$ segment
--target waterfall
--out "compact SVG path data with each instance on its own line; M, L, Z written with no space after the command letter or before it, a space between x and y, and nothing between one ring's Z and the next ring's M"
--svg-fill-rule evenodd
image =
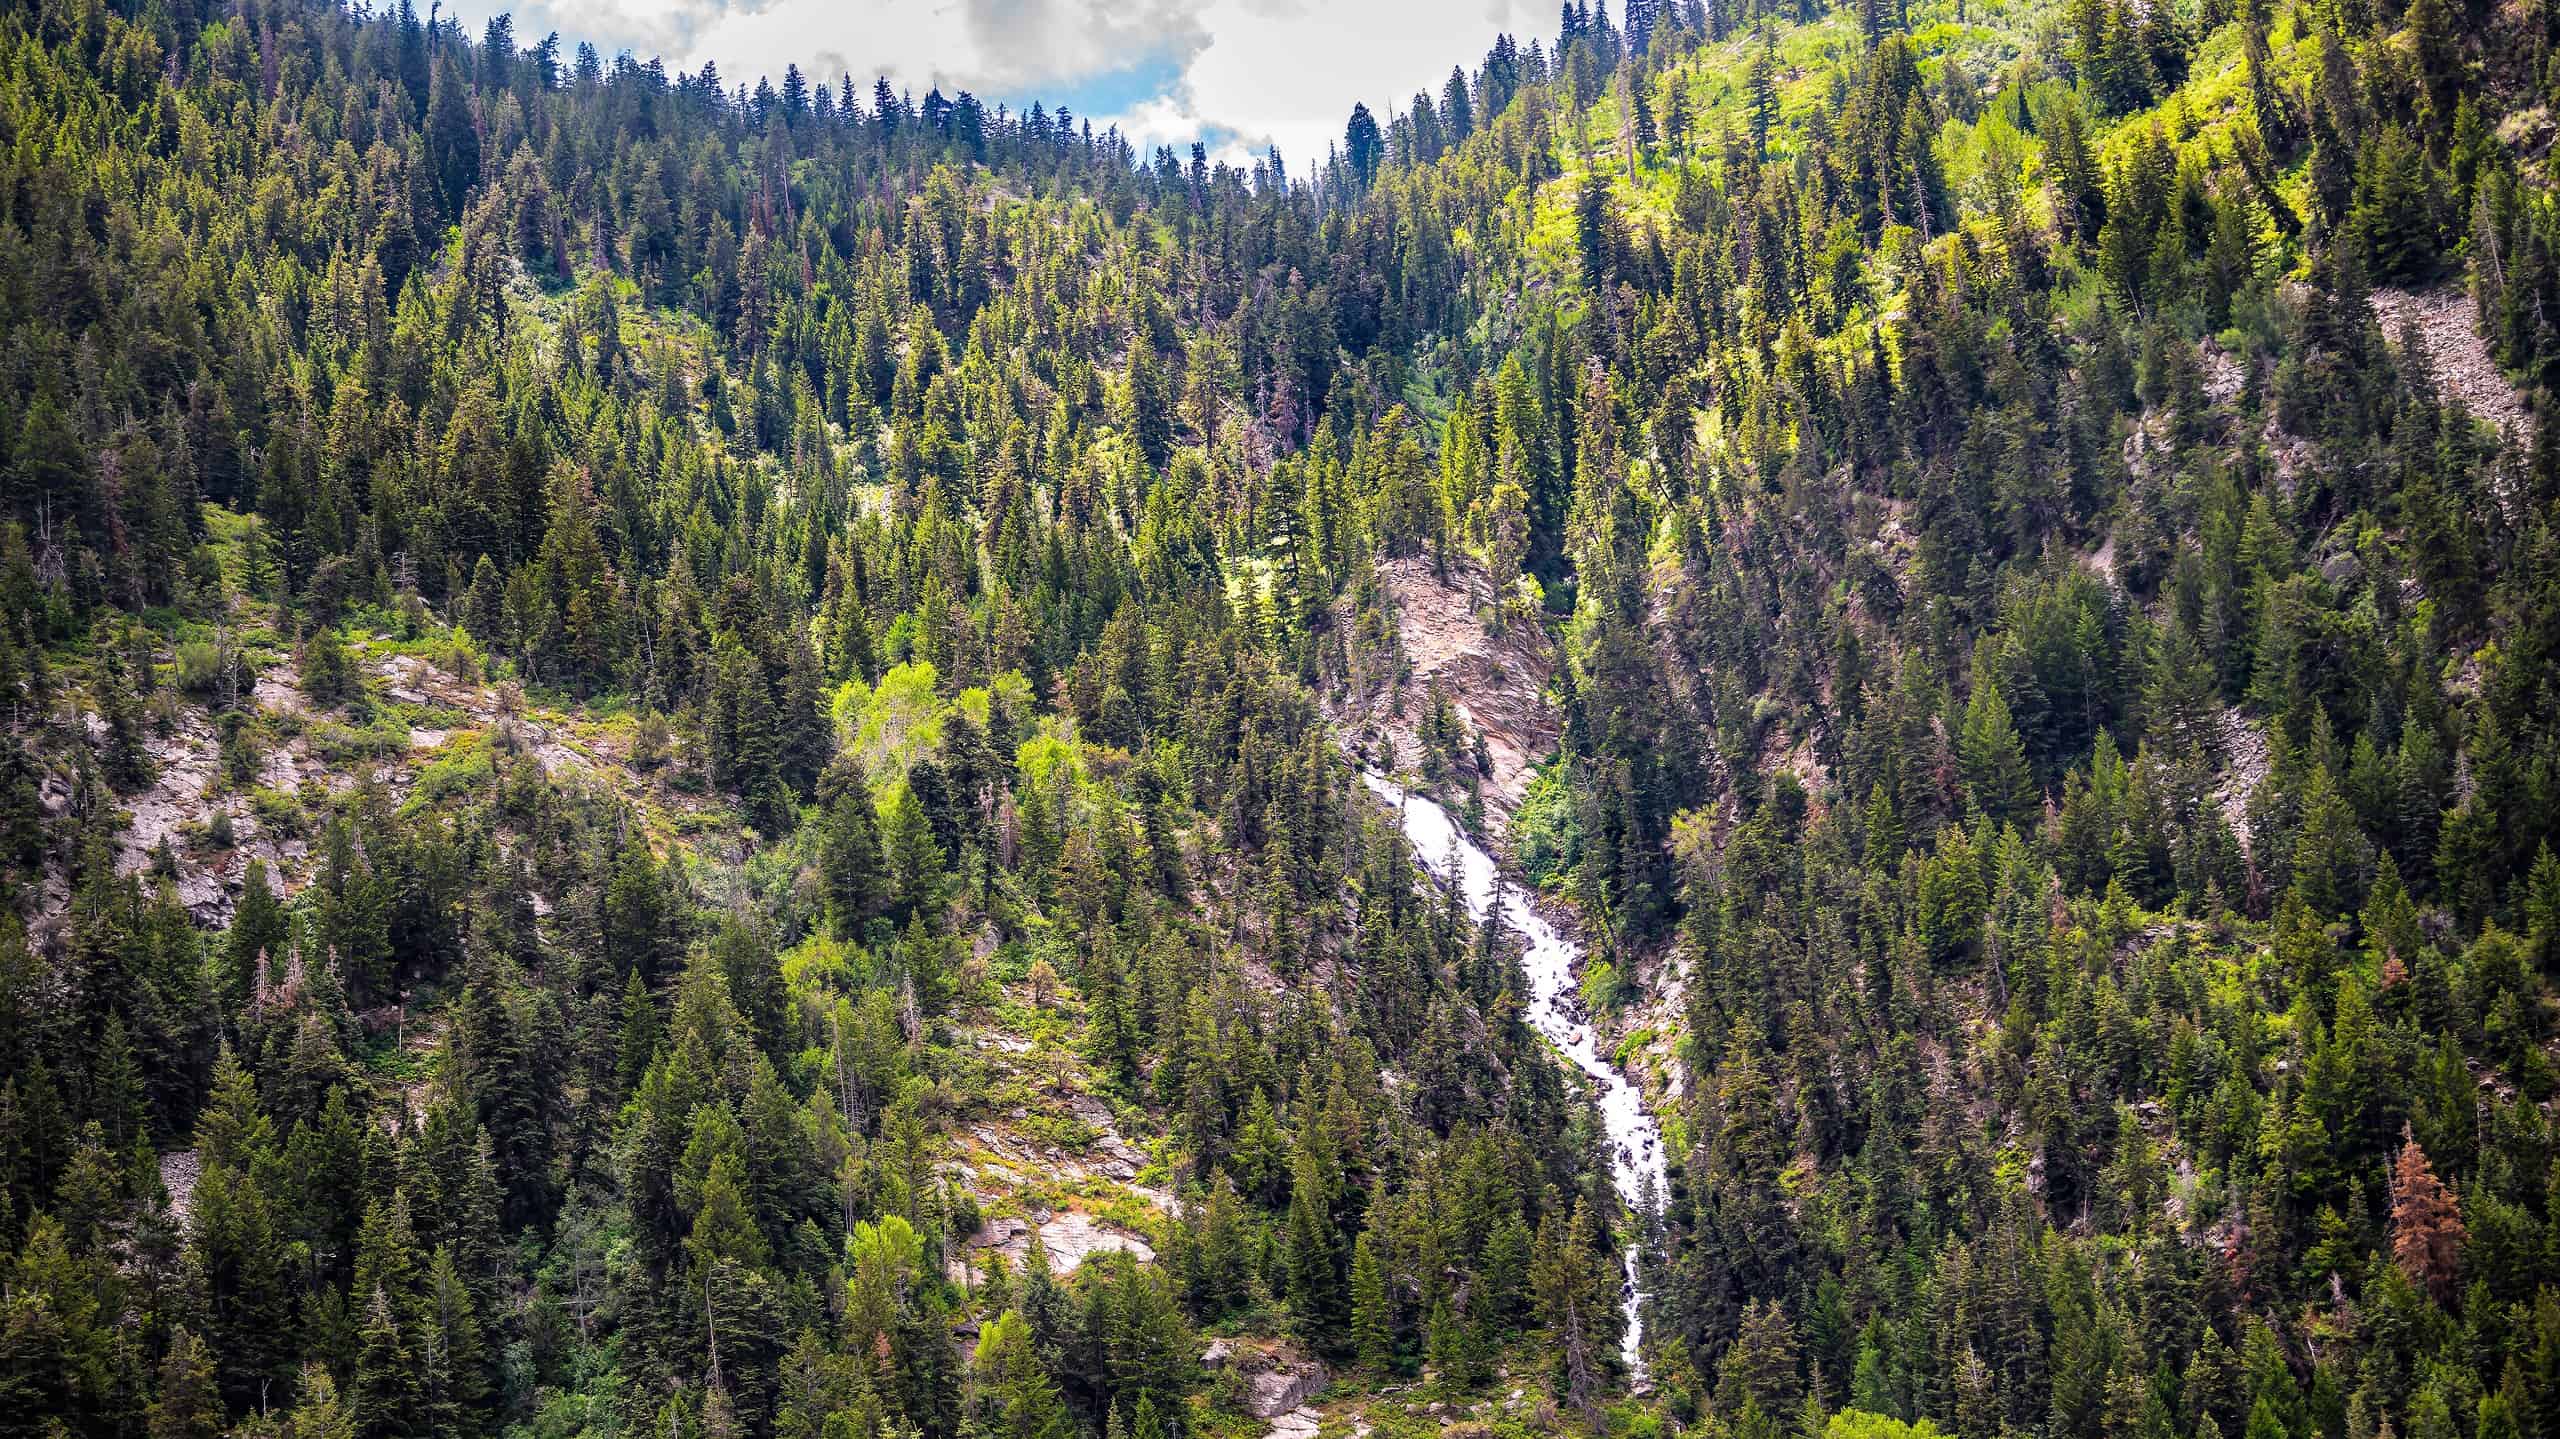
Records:
M1504 924L1524 939L1523 963L1530 992L1526 1008L1528 1023L1581 1071L1595 1093L1609 1143L1614 1184L1641 1231L1666 1188L1666 1160L1657 1123L1638 1088L1602 1053L1595 1030L1579 1013L1576 965L1582 951L1536 911L1526 888L1501 876L1491 855L1471 839L1442 806L1365 770L1361 778L1371 791L1397 810L1400 824L1420 863L1440 882L1455 885L1471 915L1480 923L1499 905ZM1624 1245L1625 1267L1622 1295L1626 1316L1623 1352L1631 1376L1641 1383L1642 1299L1638 1241Z

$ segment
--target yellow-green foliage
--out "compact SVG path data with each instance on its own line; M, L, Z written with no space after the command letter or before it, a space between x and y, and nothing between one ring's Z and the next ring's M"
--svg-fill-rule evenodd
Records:
M902 776L915 761L935 751L940 743L945 703L935 692L936 669L928 662L907 662L889 668L875 687L865 687L858 679L845 682L833 701L833 716L845 747L872 776Z
M1925 1419L1914 1423L1855 1409L1847 1409L1832 1416L1824 1431L1824 1439L1941 1439L1944 1433Z

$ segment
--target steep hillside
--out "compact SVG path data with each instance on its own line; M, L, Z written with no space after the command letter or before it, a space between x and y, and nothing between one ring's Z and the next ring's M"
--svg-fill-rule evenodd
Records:
M1544 1433L2506 1439L2560 1427L2560 1215L2552 1124L2560 937L2560 477L2542 423L2560 352L2547 7L2143 2L1565 6L1556 35L1506 38L1434 92L1355 113L1323 166L1147 153L1058 109L710 71L301 0L0 8L0 1438L1022 1439ZM1425 878L1375 794L1435 793L1531 887L1558 932L1536 955ZM1608 1056L1651 1092L1668 1183L1616 1187Z
M1339 678L1332 718L1356 756L1391 772L1412 770L1434 783L1463 776L1484 823L1497 830L1527 795L1531 769L1554 751L1559 726L1550 690L1556 663L1552 640L1535 614L1501 604L1473 565L1442 575L1420 557L1383 562L1359 590L1336 602L1334 624L1348 637L1349 669Z

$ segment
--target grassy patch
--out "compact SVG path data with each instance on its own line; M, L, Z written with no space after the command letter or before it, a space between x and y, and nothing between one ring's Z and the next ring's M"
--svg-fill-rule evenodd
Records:
M489 739L483 734L448 742L417 776L409 807L433 806L487 789L494 783L496 772Z

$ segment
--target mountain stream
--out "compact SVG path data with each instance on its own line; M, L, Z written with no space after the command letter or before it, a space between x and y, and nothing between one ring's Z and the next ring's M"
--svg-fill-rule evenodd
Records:
M1642 1093L1605 1054L1593 1026L1583 1017L1576 971L1582 948L1538 913L1526 888L1502 876L1492 856L1469 836L1441 805L1379 776L1363 772L1365 785L1394 810L1419 862L1441 883L1455 883L1472 917L1481 923L1498 903L1504 924L1524 941L1523 963L1530 992L1526 1012L1527 1021L1583 1074L1594 1092L1608 1139L1615 1187L1642 1230L1666 1189L1666 1161L1658 1121L1646 1107ZM1641 1383L1642 1295L1637 1243L1625 1245L1623 1353L1631 1376Z

